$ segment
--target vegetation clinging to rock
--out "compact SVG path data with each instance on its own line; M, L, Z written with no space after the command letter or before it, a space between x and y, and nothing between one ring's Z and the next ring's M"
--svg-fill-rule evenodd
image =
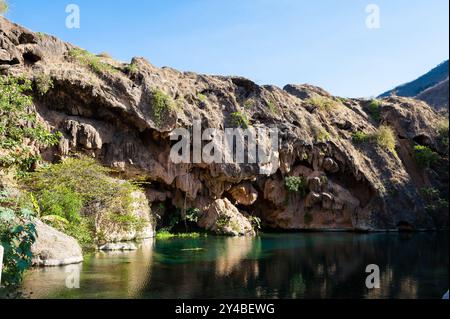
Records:
M308 185L307 181L305 177L289 176L290 177L286 177L284 181L286 189L291 192L299 193L303 196L306 196L308 192Z
M0 77L0 166L15 166L21 171L26 171L36 162L40 159L40 156L34 152L31 146L34 142L39 146L44 147L49 147L58 143L60 136L59 134L53 134L39 122L35 113L32 108L32 98L25 93L32 91L31 81L23 79L11 77Z
M378 146L390 152L395 155L397 155L396 150L397 141L396 139L394 130L391 127L387 126L381 126L376 134L376 139Z
M30 175L25 181L36 200L37 206L43 219L47 216L58 216L59 218L46 219L53 221L52 225L66 233L75 237L83 244L90 241L101 242L104 238L104 227L115 228L125 231L139 230L143 224L143 220L133 215L133 192L138 189L129 182L113 180L110 176L111 170L98 164L92 159L85 158L79 159L73 159L69 158L58 164L47 166Z
M101 61L101 58L85 50L76 48L69 50L69 56L83 65L90 68L93 72L99 75L103 75L105 73L112 73L117 72L115 68L109 64Z
M151 93L153 118L155 123L158 127L161 127L166 117L171 111L175 109L176 105L172 98L165 93L159 89L154 89Z
M420 145L416 145L415 147L414 145L414 155L416 160L420 167L424 168L428 168L439 160L439 154L438 154L430 149L429 147Z
M250 122L246 115L246 114L243 113L238 111L231 114L233 125L234 125L241 128L246 129L250 126Z

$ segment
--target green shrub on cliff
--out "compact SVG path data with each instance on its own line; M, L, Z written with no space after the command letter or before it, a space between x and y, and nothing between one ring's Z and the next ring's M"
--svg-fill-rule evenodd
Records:
M307 181L305 177L289 176L290 177L286 177L284 181L286 189L291 192L298 193L299 193L303 196L306 196L308 192L308 186Z
M4 77L0 76L0 167L6 167L13 166L17 168L21 171L26 171L30 169L34 163L41 158L35 153L31 145L36 144L41 147L49 147L58 143L60 134L53 134L38 121L36 113L33 111L32 98L27 93L32 91L31 81L24 79L12 77Z
M430 149L429 147L420 145L416 145L414 148L414 155L417 162L420 167L424 168L428 168L438 161L439 159L439 154L438 154Z
M396 139L394 130L391 127L387 126L381 126L378 130L376 134L376 139L378 146L379 146L385 150L390 151L392 154L397 155L396 150L397 141Z
M159 89L154 89L151 93L152 109L153 117L155 124L160 128L164 122L164 119L168 116L170 112L176 108L176 105L172 98L165 93Z
M339 105L339 103L332 99L327 97L319 96L315 96L306 100L306 103L310 104L318 109L323 112L329 112L335 110Z
M355 132L352 136L352 141L356 144L363 144L371 142L373 140L373 136L364 132L358 131L359 132Z
M43 73L37 75L34 79L35 85L39 94L44 95L48 93L48 91L54 87L54 84L52 79L50 75Z
M71 58L83 65L91 69L95 73L99 75L103 75L105 73L113 73L117 71L114 67L107 63L102 62L101 58L85 50L77 48L73 48L68 53Z
M231 114L232 121L233 125L239 128L247 129L250 125L250 122L247 116L243 113L238 111Z
M374 99L367 105L367 111L374 121L378 122L376 123L380 122L381 118L381 108L382 104L380 100Z

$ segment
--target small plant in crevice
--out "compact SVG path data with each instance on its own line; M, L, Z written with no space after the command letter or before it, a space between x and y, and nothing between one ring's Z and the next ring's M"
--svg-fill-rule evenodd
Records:
M308 184L306 178L302 176L301 177L293 176L289 176L284 178L284 184L286 188L289 192L301 194L303 197L307 195L309 191Z
M85 50L77 48L74 48L69 51L68 55L73 59L82 65L89 68L98 75L103 75L106 73L114 73L118 71L111 65L107 63L101 61L101 58Z
M34 77L34 82L37 90L40 95L44 95L48 93L48 91L52 89L54 86L53 80L49 74L42 73Z
M250 126L250 122L246 115L246 114L243 113L238 111L231 114L232 122L234 126L246 129Z
M311 105L323 112L329 112L335 110L339 105L339 103L332 99L327 97L319 96L313 96L305 101L306 103Z
M250 215L249 220L251 224L253 229L257 232L261 230L261 218L260 218L256 216L251 216Z
M278 110L276 106L276 103L272 101L268 101L267 104L268 109L269 109L272 114L277 114L278 112Z
M397 142L394 130L391 127L387 126L381 126L378 130L376 134L376 139L378 146L390 152L396 156L397 156L396 149Z
M362 144L364 144L369 143L373 141L373 135L371 135L361 131L360 131L353 133L352 138L353 143L361 145Z
M159 127L163 126L164 121L169 115L176 107L174 100L168 95L159 89L152 89L151 95L153 119L156 125Z
M137 64L135 63L131 63L125 66L125 70L129 76L134 76L139 72L139 68Z
M317 143L325 143L329 141L331 137L329 133L323 128L322 127L314 126L313 129L314 136L316 144Z
M420 145L416 145L413 150L414 152L414 156L418 165L422 168L429 168L439 160L439 154L431 150L429 147Z
M206 103L207 99L208 99L207 96L201 93L198 93L197 96L198 100L200 100L200 102L205 103Z
M376 123L377 121L377 123L381 121L381 112L382 102L376 99L372 100L366 107L367 108L367 112Z

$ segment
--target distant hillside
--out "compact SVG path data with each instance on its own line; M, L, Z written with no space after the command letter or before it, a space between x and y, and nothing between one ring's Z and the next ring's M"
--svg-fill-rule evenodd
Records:
M449 75L449 61L447 60L436 67L424 75L413 81L402 85L380 95L380 98L386 97L394 95L405 97L415 97L426 102L438 110L448 109Z
M383 93L380 97L386 97L390 96L395 92L396 96L410 97L414 97L418 95L427 89L432 87L443 81L449 77L449 61L447 60L436 67L429 72L424 75L413 81L399 86L387 92Z
M449 78L445 79L445 80L432 87L427 89L416 96L416 98L425 102L439 111L444 110L449 110Z

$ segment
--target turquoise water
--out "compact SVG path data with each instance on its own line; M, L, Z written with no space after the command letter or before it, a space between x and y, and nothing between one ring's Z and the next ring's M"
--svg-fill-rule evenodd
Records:
M31 270L27 273L22 289L25 294L34 298L297 298L301 299L322 298L440 298L448 290L449 268L448 233L385 234L315 233L295 234L265 234L256 238L232 238L212 237L192 239L179 239L146 241L137 252L97 253L87 256L83 265ZM368 290L365 285L366 277L365 269L368 264L377 264L381 270L380 289Z

